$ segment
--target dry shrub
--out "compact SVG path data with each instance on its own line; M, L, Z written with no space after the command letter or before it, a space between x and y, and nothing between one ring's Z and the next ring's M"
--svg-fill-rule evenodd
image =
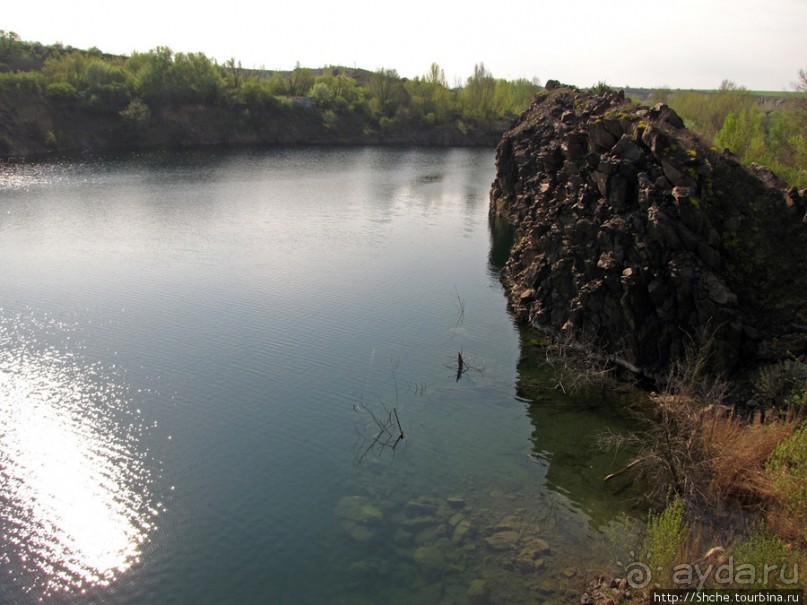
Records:
M778 443L793 432L794 424L776 421L765 424L759 423L749 423L735 417L713 416L705 425L702 437L711 469L708 491L719 502L735 499L743 504L763 510L769 509L776 495L770 474L765 467L766 462Z
M692 505L719 509L725 502L737 502L760 513L772 513L782 508L780 495L766 463L778 444L793 433L799 421L772 417L767 423L743 419L734 414L734 410L724 404L727 388L726 382L707 376L712 341L709 337L700 347L690 347L683 359L673 367L665 391L652 397L655 415L647 429L628 436L609 435L602 441L612 449L627 446L639 453L628 468L635 469L646 479L652 490L651 497L662 499L670 487Z

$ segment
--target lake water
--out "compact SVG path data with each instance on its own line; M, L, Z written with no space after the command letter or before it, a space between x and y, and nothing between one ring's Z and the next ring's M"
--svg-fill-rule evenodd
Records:
M526 333L522 335L508 312L498 277L508 233L488 220L488 191L495 172L491 150L299 149L151 154L0 165L0 603L230 604L558 603L597 566L614 564L615 542L632 532L635 518L626 484L602 485L602 477L622 464L591 449L591 441L604 426L620 427L618 416L598 397L565 399Z

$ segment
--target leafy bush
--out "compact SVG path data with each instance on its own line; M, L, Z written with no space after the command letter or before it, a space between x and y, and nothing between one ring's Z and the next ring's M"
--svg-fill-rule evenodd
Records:
M68 82L57 82L48 85L45 93L48 98L58 101L68 101L76 98L77 94L76 88Z
M807 425L803 425L790 436L782 440L773 451L766 464L766 469L771 475L775 489L790 518L797 526L800 531L802 539L807 543Z
M25 92L39 94L42 89L43 77L41 73L37 72L22 72L20 73L6 73L0 74L0 91L7 92Z
M598 81L598 83L591 87L591 92L597 95L602 95L607 93L614 92L614 88L608 84L604 81Z
M741 587L753 582L753 588L792 588L798 580L798 568L797 563L798 555L791 551L781 539L764 531L760 530L741 538L735 543L734 558L735 582ZM744 579L745 583L740 582Z
M662 576L654 575L657 580L669 580L674 566L678 559L689 535L689 527L685 517L684 500L676 494L672 499L668 501L664 510L656 514L649 514L646 529L646 534L643 540L641 550L641 558L654 574L660 571Z

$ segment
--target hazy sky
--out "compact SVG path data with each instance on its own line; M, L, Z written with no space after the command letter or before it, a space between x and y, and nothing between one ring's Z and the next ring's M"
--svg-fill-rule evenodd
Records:
M807 63L807 0L490 0L483 2L444 0L407 0L394 3L374 0L251 2L232 0L213 4L148 0L120 3L97 0L43 0L34 2L8 1L0 13L0 29L14 31L26 40L88 48L94 46L109 53L128 54L162 45L178 52L201 52L222 62L234 56L245 67L292 69L298 60L302 66L347 65L370 69L391 68L406 78L425 74L433 61L442 66L451 85L471 75L475 63L482 62L495 77L554 79L583 87L602 80L614 86L716 88L725 78L755 90L788 90Z

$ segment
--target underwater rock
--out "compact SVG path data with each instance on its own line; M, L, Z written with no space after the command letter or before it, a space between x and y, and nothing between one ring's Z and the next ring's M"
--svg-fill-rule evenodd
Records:
M521 550L521 555L532 559L536 559L542 556L549 554L551 551L549 543L545 540L540 538L533 538L524 545Z
M490 548L497 551L514 550L519 540L519 536L518 532L510 530L503 530L505 531L500 531L486 538L485 541Z
M451 535L451 539L452 543L457 544L461 543L471 532L472 526L471 522L466 518L464 518L455 525Z
M459 510L465 508L466 504L465 499L459 496L451 496L446 499L446 502L451 509Z
M335 508L335 515L340 518L349 521L360 524L371 525L379 525L383 520L383 515L382 511L371 503L368 498L361 496L347 496L340 499Z
M490 593L487 581L483 579L474 579L471 583L467 591L467 596L468 600L471 605L489 605L490 601Z
M415 530L433 526L441 523L438 519L432 516L420 516L404 520L401 525L408 529Z
M409 500L404 506L404 509L408 517L414 517L433 516L438 509L438 505L424 499Z
M342 525L349 535L356 541L361 543L370 541L378 537L380 534L379 528L351 521L344 521Z
M447 562L444 550L434 545L427 545L416 548L413 554L413 561L426 571L434 572L439 571L446 567Z

